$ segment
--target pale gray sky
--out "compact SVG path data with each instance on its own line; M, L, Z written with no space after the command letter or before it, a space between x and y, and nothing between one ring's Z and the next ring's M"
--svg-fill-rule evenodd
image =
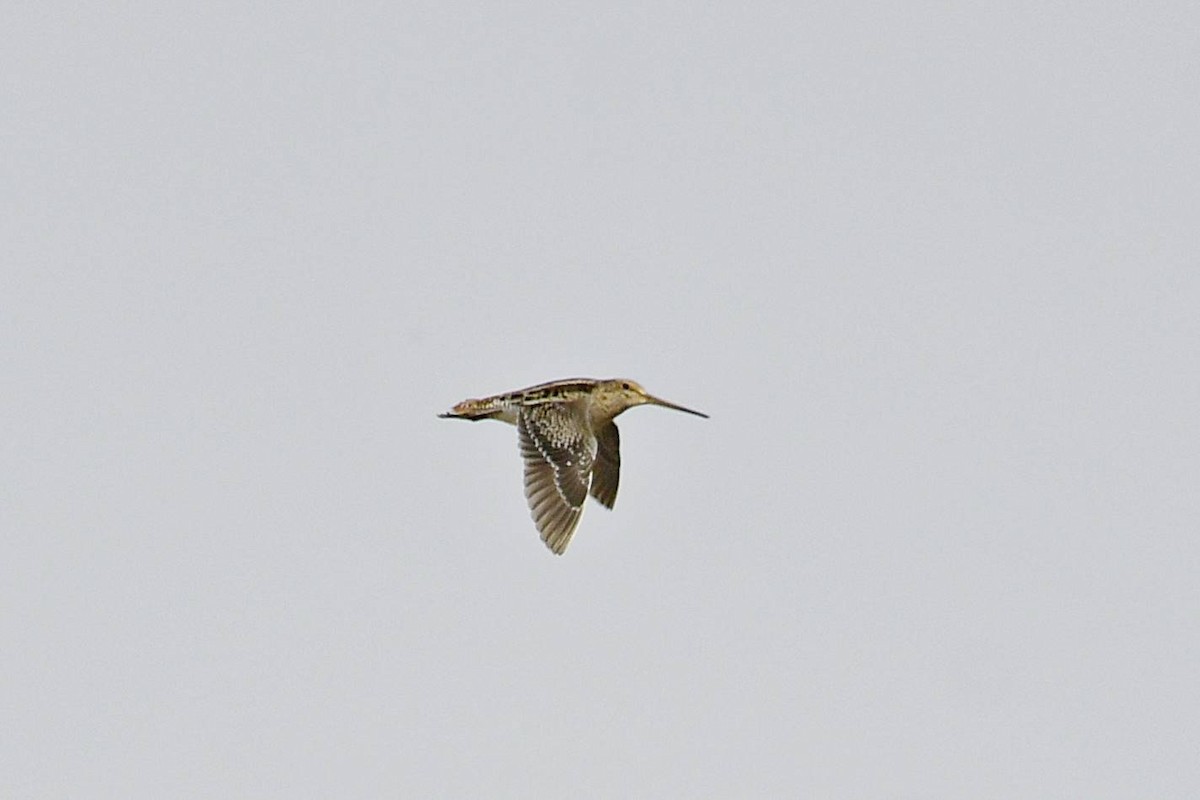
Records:
M456 797L1188 798L1200 795L1200 429L1200 103L1200 13L1194 3L968 4L412 4L20 4L5 12L1 38L0 454L0 795L7 797ZM435 418L457 400L571 376L623 376L713 416L708 421L649 407L622 416L624 468L616 511L590 505L567 555L556 559L540 543L524 502L515 430Z

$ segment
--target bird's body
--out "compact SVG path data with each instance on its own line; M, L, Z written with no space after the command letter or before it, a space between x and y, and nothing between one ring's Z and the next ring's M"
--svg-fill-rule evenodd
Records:
M495 419L517 426L525 470L525 493L536 525L546 545L558 555L564 552L578 523L588 493L611 510L615 502L620 469L619 434L613 419L635 405L654 404L703 417L708 415L650 396L638 383L625 379L566 379L484 398L464 400L441 417L472 420Z

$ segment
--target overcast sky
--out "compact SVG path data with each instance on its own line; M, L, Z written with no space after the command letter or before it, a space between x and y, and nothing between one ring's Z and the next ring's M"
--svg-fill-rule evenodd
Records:
M444 797L1193 798L1200 795L1200 678L1200 10L1186 3L484 4L17 4L0 25L0 438L0 795L17 798ZM627 377L712 419L641 407L621 417L624 467L615 511L590 503L566 556L549 554L528 517L514 428L436 419L456 401L574 376Z

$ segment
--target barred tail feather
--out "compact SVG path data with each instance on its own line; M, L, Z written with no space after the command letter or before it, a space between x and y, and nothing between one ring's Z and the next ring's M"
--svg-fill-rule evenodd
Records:
M442 418L450 418L465 419L474 421L491 418L499 414L503 409L496 400L490 398L481 400L477 399L469 399L456 404L449 412L438 415Z

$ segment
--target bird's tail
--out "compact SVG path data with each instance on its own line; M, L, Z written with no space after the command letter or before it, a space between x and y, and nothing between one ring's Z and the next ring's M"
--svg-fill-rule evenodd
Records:
M502 404L495 398L486 398L484 399L468 399L456 404L449 412L438 415L442 418L464 419L473 421L492 418L503 412Z

